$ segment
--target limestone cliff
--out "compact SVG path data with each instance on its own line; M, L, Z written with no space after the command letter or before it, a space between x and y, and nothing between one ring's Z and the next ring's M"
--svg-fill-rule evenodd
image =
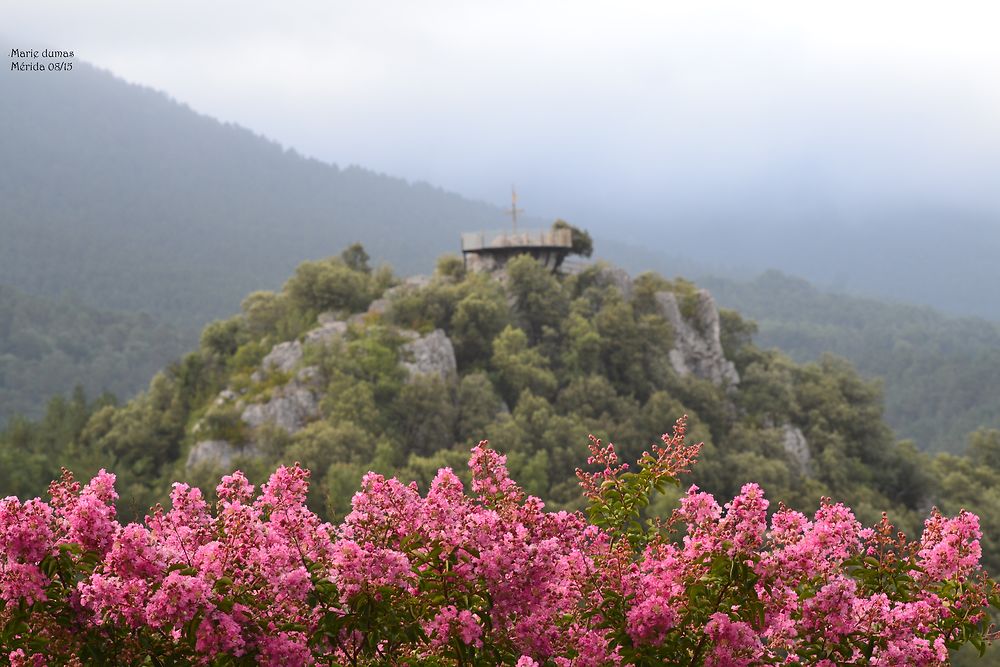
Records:
M721 344L719 312L710 293L705 290L698 290L693 297L693 306L687 316L683 314L676 294L668 291L657 292L656 299L660 313L670 324L674 333L674 346L670 353L671 364L679 376L693 375L710 381L714 384L735 387L740 381L739 375L733 363L726 358Z
M245 436L241 443L213 437L199 440L190 449L186 463L187 468L213 463L227 468L236 456L254 456L258 451L258 433L264 427L275 427L291 436L321 417L320 404L324 388L317 366L303 365L304 351L311 346L326 346L348 333L349 322L340 320L332 313L323 313L318 318L318 326L304 334L300 340L282 342L274 345L251 376L251 390L288 375L288 380L261 392L243 390L243 394L253 393L255 398L249 399L230 388L222 390L212 406L217 409L231 408L238 412ZM411 380L422 375L436 375L446 380L457 375L457 366L453 345L443 330L437 329L423 336L414 331L402 330L397 333L408 342L400 346L400 364ZM351 317L352 323L360 322L363 315L381 315L387 305L383 299L372 304L367 314L357 314ZM197 435L202 428L200 421L192 430Z
M209 429L199 438L203 425L200 421L192 430L196 440L187 457L187 467L213 462L226 466L237 456L257 454L260 430L272 427L292 436L320 418L324 387L319 368L306 363L308 349L317 346L328 346L346 339L351 327L364 327L374 321L380 321L394 299L409 292L427 288L431 280L423 275L406 280L373 302L367 311L350 315L323 313L317 319L317 325L295 340L275 343L250 377L250 386L237 389L230 387L220 393L203 421L218 413L227 411L238 435L223 439ZM693 290L679 295L673 291L660 291L655 294L656 308L672 329L672 347L668 357L673 370L681 377L690 375L730 390L735 389L740 379L734 364L726 358L721 344L719 312L711 295L705 290ZM396 333L403 341L399 347L399 362L410 383L420 376L436 376L446 381L459 375L454 346L444 330L436 329L423 335L413 330L397 329ZM633 279L623 269L599 264L595 276L598 286L616 288L627 301L634 297ZM785 432L785 445L802 470L807 467L808 448L799 430ZM506 277L499 272L493 276L502 281Z

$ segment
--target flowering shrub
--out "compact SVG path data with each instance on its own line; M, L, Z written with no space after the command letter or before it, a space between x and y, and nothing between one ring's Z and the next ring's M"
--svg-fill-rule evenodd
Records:
M910 543L885 520L864 529L847 507L825 500L812 518L780 506L768 521L765 494L752 482L724 507L692 485L671 518L639 523L649 496L690 468L700 447L684 443L684 419L638 462L636 473L618 461L613 446L590 441L592 472L578 471L591 513L545 512L541 500L526 496L508 475L504 457L481 443L471 451L471 495L451 469L441 469L424 497L410 485L369 472L341 526L322 523L305 505L309 473L298 466L278 469L258 493L239 472L221 479L214 513L196 488L174 484L169 512L157 507L143 524L116 522L114 476L103 471L83 487L67 473L50 487L51 501L3 499L0 506L0 663L16 665L103 663L128 664L408 665L481 664L584 666L629 664L740 665L782 664L935 665L947 663L949 648L988 640L986 609L997 589L981 570L978 518L965 512L951 519L933 512L919 542Z

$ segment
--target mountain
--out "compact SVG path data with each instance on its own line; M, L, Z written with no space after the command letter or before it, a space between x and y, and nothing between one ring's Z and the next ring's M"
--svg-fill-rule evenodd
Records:
M188 338L170 325L155 321L150 315L112 312L85 307L67 300L52 300L34 296L0 285L0 425L15 412L30 417L41 417L46 402L54 395L69 393L76 385L91 397L107 392L122 398L129 398L148 383L154 373L189 347Z
M980 319L947 317L934 309L822 291L801 279L770 270L747 282L704 277L700 282L710 288L720 303L755 321L759 329L754 340L763 347L775 347L802 363L818 360L827 352L848 359L864 376L882 379L886 409L885 420L900 437L912 439L924 450L959 452L965 447L965 435L979 428L1000 428L1000 325Z
M1000 300L994 287L1000 280L1000 213L1000 203L930 203L915 195L903 201L883 201L880 197L853 202L850 197L824 203L811 200L813 194L779 182L769 186L782 191L774 199L738 196L727 191L707 192L685 207L672 207L669 202L650 206L645 216L625 208L615 218L629 220L627 231L633 244L710 264L710 273L732 279L751 277L771 268L802 277L825 289L865 297L930 306L951 316L980 317L1000 321ZM575 219L599 238L607 227L589 219ZM670 272L669 263L661 262L653 268ZM628 267L625 256L613 260Z
M147 391L122 406L56 403L35 425L20 423L0 437L0 469L19 472L0 476L0 493L34 494L65 464L84 474L103 466L119 474L124 505L136 512L163 498L171 480L204 484L237 465L256 478L278 461L299 461L313 471L313 505L327 516L340 516L364 471L393 473L425 483L444 464L461 471L469 446L485 437L507 454L513 475L553 507L577 507L575 468L584 461L588 433L616 442L624 460L634 459L681 415L689 415L691 437L706 442L694 480L712 493L733 494L749 478L763 483L773 497L807 509L825 495L848 501L870 523L886 508L911 533L938 492L928 459L912 447L897 445L881 418L880 392L843 362L831 360L802 365L751 343L752 326L730 311L718 311L710 294L690 283L647 274L635 278L601 263L567 276L556 276L527 256L512 260L500 276L466 272L457 257L443 257L433 276L399 280L387 269L372 270L357 246L338 257L302 264L280 292L257 292L244 299L242 314L206 326L197 349L155 376Z
M248 294L241 314L205 327L198 348L156 374L147 391L121 406L76 397L53 400L40 421L17 420L0 433L0 495L34 496L66 465L84 479L103 467L118 474L119 516L136 518L167 495L170 482L180 479L201 487L210 501L220 474L239 467L257 484L279 463L299 462L313 472L309 504L328 519L343 516L363 474L370 470L427 485L438 469L449 465L468 484L468 448L484 437L506 456L512 476L551 509L580 509L575 470L586 458L588 433L615 442L624 461L635 460L679 415L689 415L689 439L705 442L694 470L683 481L719 495L734 495L746 480L760 481L771 501L811 512L823 495L848 503L869 526L886 510L895 525L915 537L932 504L952 515L964 506L982 516L984 562L995 573L1000 560L1000 431L977 431L965 456L943 454L932 458L907 443L897 443L883 421L879 387L833 357L804 365L752 343L753 325L731 310L717 309L711 294L682 279L667 280L651 272L634 278L601 262L566 276L555 275L528 257L513 259L499 276L468 272L455 256L441 258L433 275L400 280L386 268L372 270L357 245L337 257L302 264L281 291ZM672 488L653 499L647 514L667 517L684 491Z
M354 241L362 241L377 261L388 261L405 271L427 271L438 254L459 249L459 231L503 227L503 211L421 184L414 184L354 167L342 168L301 156L247 130L203 116L153 90L127 83L81 62L66 76L0 76L0 149L5 171L0 187L0 282L33 294L72 297L96 308L145 312L194 334L208 321L237 312L242 296L255 289L275 289L303 259L323 257Z

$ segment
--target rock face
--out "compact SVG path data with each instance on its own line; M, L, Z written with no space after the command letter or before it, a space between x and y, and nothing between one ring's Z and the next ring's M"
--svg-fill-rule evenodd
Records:
M409 292L423 289L430 285L432 281L432 277L425 275L414 275L406 278L399 284L384 291L382 297L375 302L384 301L386 305L390 305L393 299Z
M331 312L322 312L317 317L317 323L322 327L334 323L338 321L336 314Z
M251 404L244 409L241 415L242 421L252 428L257 428L267 423L272 423L290 434L295 433L320 416L318 400L312 388L300 379L297 378L284 386L277 388L268 402Z
M327 345L346 334L350 325L331 312L318 316L318 326L307 333L302 340L279 343L272 348L250 378L257 384L275 373L294 374L287 382L264 393L261 386L242 389L239 394L231 389L223 390L215 400L215 407L233 406L247 428L247 443L232 443L222 439L202 439L190 451L187 461L188 468L207 462L214 462L222 467L229 467L237 455L255 455L257 430L267 424L272 424L290 434L296 433L321 416L319 405L322 391L318 368L311 366L303 367L303 352L307 345ZM685 305L684 312L676 294L667 290L654 295L660 313L670 324L675 338L668 357L675 371L682 376L692 375L724 387L735 387L740 379L733 363L725 358L721 344L719 313L711 296L706 290L698 290ZM457 364L453 344L443 330L438 329L422 336L414 331L399 331L406 342L401 346L401 364L407 371L411 382L418 377L436 376L449 381L457 376ZM809 467L809 449L801 430L786 423L782 428L784 449L805 473ZM633 295L633 281L623 269L607 266L598 271L598 279L603 285L616 287L627 300ZM419 289L429 281L425 276L408 280L394 290ZM377 317L386 311L389 301L382 299L372 303L367 315Z
M232 402L237 409L241 409L240 418L250 429L256 429L270 422L290 434L295 433L320 416L316 385L319 373L318 368L313 366L299 368L293 379L283 386L274 389L266 402L246 405L236 393L229 389L222 390L214 403L217 408ZM252 432L247 443L234 444L222 439L204 440L197 442L190 451L186 463L188 470L202 463L211 462L224 469L229 469L235 456L255 456L259 453ZM193 428L196 434L200 423Z
M782 443L785 451L798 466L800 474L809 474L811 470L811 456L807 441L801 429L787 423L782 426L783 436Z
M326 344L334 338L343 335L348 330L348 325L346 322L337 320L331 314L325 313L320 315L318 319L320 326L307 332L304 338L304 342L308 344Z
M186 464L188 470L202 463L211 463L225 469L230 467L234 458L240 455L251 455L255 454L252 446L244 447L236 446L225 440L207 440L196 443L189 453Z
M265 356L261 363L261 367L264 371L275 370L282 372L291 372L302 359L302 344L298 341L291 341L277 344L272 349L269 354Z
M629 274L624 269L614 266L608 265L600 268L597 274L598 284L603 287L608 286L615 286L626 300L630 300L632 296L633 282Z
M721 344L719 314L713 298L707 290L697 290L694 313L688 320L683 316L675 293L666 291L657 292L655 296L661 314L670 323L674 333L674 346L670 353L670 361L675 371L681 376L691 375L708 380L717 385L736 386L739 382L739 376L733 363L725 358Z
M415 338L401 347L404 359L401 363L408 371L412 380L415 376L437 374L444 380L455 375L457 371L457 364L453 346L450 340L440 328L422 337Z
M215 407L220 407L229 402L239 399L236 393L230 389L227 388L220 392L214 403Z
M380 298L373 301L369 306L367 313L370 315L376 315L380 316L385 314L389 308L390 302L388 298Z

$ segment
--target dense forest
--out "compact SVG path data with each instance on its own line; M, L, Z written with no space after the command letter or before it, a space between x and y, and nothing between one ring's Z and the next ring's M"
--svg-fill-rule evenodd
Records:
M458 231L497 226L501 211L419 184L411 184L354 167L342 168L302 157L248 131L207 118L153 90L129 84L81 63L73 77L56 84L50 77L4 77L0 82L0 120L20 130L0 134L0 151L12 164L0 186L0 286L0 368L0 420L16 412L37 418L48 395L67 395L80 383L92 397L109 390L125 401L164 362L195 342L204 323L237 312L241 297L255 289L276 289L302 258L320 256L360 238L374 257L389 259L403 274L427 269L433 257L458 243ZM947 319L925 309L824 294L796 282L771 275L745 284L702 278L721 302L759 323L758 345L782 349L798 362L814 361L827 351L850 360L866 378L884 378L886 420L899 437L912 439L921 450L961 452L973 429L1000 426L998 327L981 321ZM601 248L625 266L663 266L664 256L611 241ZM697 255L667 261L671 274L696 271ZM56 299L28 308L28 295ZM721 261L715 248L700 261ZM973 299L973 291L963 290L952 298ZM101 309L84 315L78 303ZM656 244L677 255L678 245ZM80 109L67 116L59 110Z
M745 283L715 278L702 280L721 304L732 307L758 324L755 340L761 347L777 347L798 362L816 361L828 353L848 359L865 377L883 379L886 421L901 438L912 439L920 449L933 452L962 452L966 445L966 435L979 428L1000 428L1000 325L978 319L949 318L929 308L824 292L802 280L771 271Z
M900 527L914 534L932 503L951 511L962 505L980 511L989 532L985 542L989 567L999 567L1000 495L991 490L1000 480L1000 433L978 431L967 456L929 458L907 443L898 444L883 419L879 385L861 378L848 363L832 358L800 365L777 351L760 349L752 341L754 326L731 310L717 314L718 341L734 372L679 372L671 359L680 335L712 337L712 318L705 313L706 294L687 282L645 273L631 281L600 263L571 276L555 276L526 256L510 263L502 281L483 274L466 274L460 258L444 257L429 280L400 282L386 267L372 271L358 246L340 257L302 264L281 292L256 292L245 299L243 314L206 326L199 348L156 375L146 392L120 407L78 395L53 401L40 421L17 420L0 436L0 494L37 495L64 463L86 475L103 466L119 473L126 516L163 499L169 482L182 477L207 483L221 471L213 462L190 457L197 442L224 442L233 447L233 461L259 477L279 462L301 461L315 474L315 507L329 517L342 515L362 473L372 469L425 482L442 465L461 468L470 446L484 437L509 454L514 475L554 507L572 507L577 497L574 470L582 462L588 433L616 442L626 458L634 458L681 414L690 414L692 436L706 443L692 480L713 493L732 496L748 478L761 482L773 498L808 509L824 494L848 502L870 523L886 508ZM413 374L407 372L408 343L441 329L454 351L455 372ZM315 411L293 427L251 421L246 407L266 405L306 387L317 397ZM303 355L281 369L261 363L287 341L299 341ZM342 324L337 336L316 339L317 315ZM670 293L684 319L671 321L664 295Z
M68 394L76 385L93 397L108 392L120 397L130 397L146 385L155 372L189 348L188 338L172 327L144 314L131 314L102 311L86 307L67 299L53 300L32 296L0 285L0 426L14 413L29 417L41 417L47 399L58 394Z

